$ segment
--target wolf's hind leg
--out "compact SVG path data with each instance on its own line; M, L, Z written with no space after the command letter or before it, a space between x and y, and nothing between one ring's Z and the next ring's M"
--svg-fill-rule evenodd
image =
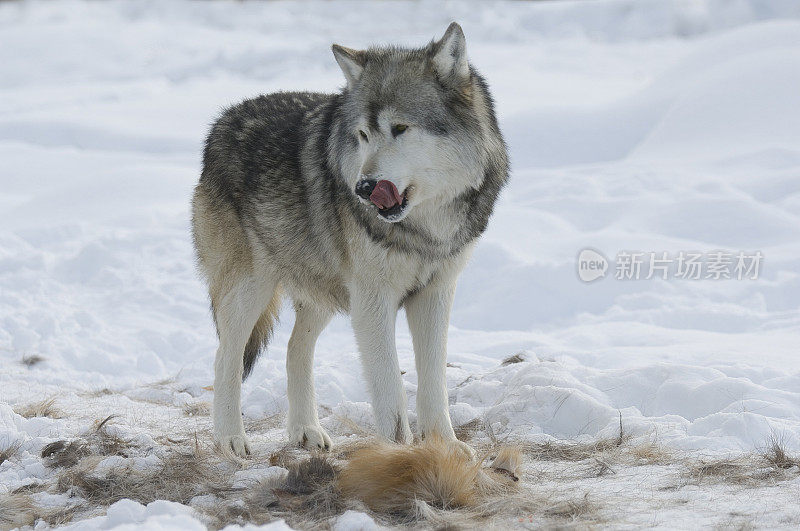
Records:
M215 318L219 339L219 345L216 355L214 368L215 372L213 408L214 439L222 452L244 458L250 452L249 444L245 436L241 411L241 387L243 371L243 358L246 345L260 317L272 298L276 285L274 281L249 275L233 282L231 287L219 300L213 301Z
M328 450L332 447L330 437L320 425L318 417L314 386L313 369L314 348L319 335L331 319L333 313L304 303L295 303L296 319L288 345L287 355L288 397L289 405L287 426L290 442L298 444L308 449L321 449Z

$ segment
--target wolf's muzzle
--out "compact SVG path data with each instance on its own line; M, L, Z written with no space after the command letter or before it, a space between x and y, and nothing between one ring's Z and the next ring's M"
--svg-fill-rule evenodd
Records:
M367 201L370 201L370 197L376 186L377 181L373 179L365 179L357 182L355 187L355 191L356 195Z
M356 195L364 202L372 205L377 208L377 211L380 217L389 222L395 222L402 219L408 203L405 190L401 195L394 184L387 180L364 179L357 182L355 188Z

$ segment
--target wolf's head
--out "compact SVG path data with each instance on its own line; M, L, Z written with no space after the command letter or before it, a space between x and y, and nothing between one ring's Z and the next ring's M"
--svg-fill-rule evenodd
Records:
M389 222L401 221L415 208L427 210L441 208L468 189L480 186L488 159L495 151L504 149L494 117L490 97L481 78L468 64L465 38L460 25L452 23L442 38L418 49L392 47L355 50L333 44L333 53L347 80L337 133L344 147L337 155L337 161L349 186L362 201L376 210L380 218Z

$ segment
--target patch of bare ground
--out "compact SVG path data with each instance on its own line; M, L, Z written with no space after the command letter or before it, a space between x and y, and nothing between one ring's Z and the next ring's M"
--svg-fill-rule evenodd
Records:
M44 522L55 526L99 512L123 498L146 504L156 500L169 500L194 507L212 529L221 528L231 523L265 523L281 518L296 527L306 529L329 528L331 520L348 509L367 510L377 521L390 525L407 524L437 526L458 522L463 526L476 518L484 518L508 508L511 495L519 492L520 453L512 449L501 450L485 461L474 461L457 449L430 440L414 446L386 445L358 437L340 446L335 453L311 455L293 445L257 455L246 462L231 462L209 447L202 447L199 437L177 435L160 439L156 447L144 447L122 435L128 431L115 429L116 416L105 417L76 438L46 444L40 454L45 465L53 471L52 479L1 497L3 517L0 526L5 528ZM244 487L233 488L235 472L243 467L281 466L288 472ZM44 492L67 495L73 503L59 510L36 506L31 495ZM387 467L408 469L398 484L396 474L386 474ZM383 469L375 469L375 458L387 464ZM369 483L369 490L356 486ZM17 450L7 449L9 457Z
M145 504L160 499L191 505L212 530L231 524L263 524L282 518L296 529L329 529L336 517L349 509L367 512L381 525L432 528L468 528L514 524L559 528L582 528L617 523L620 499L604 498L608 491L590 489L587 485L623 485L630 477L640 481L647 473L676 482L668 490L677 491L688 485L728 483L749 487L771 485L800 476L800 461L775 440L760 454L730 459L698 460L667 451L655 441L632 437L623 426L612 436L580 441L551 439L543 442L500 440L485 421L477 419L456 428L458 436L478 451L474 460L449 447L425 440L406 447L376 443L357 423L346 418L332 419L341 430L334 452L313 455L293 445L265 445L246 461L231 461L213 450L210 433L187 430L154 436L155 445L128 438L129 427L115 425L121 418L110 416L100 420L79 436L47 444L40 453L44 464L52 470L53 478L22 487L0 498L0 528L30 525L40 520L54 526L96 514L124 497ZM38 507L34 501L40 492L68 495L72 504L59 510ZM248 432L266 432L283 426L282 414L247 422ZM234 482L234 475L243 468L254 471L252 483ZM726 521L733 527L746 526L752 516L744 514ZM285 474L265 473L263 480L257 479L270 465L285 468ZM18 447L0 451L0 460L13 459ZM630 474L634 468L646 466L645 472Z

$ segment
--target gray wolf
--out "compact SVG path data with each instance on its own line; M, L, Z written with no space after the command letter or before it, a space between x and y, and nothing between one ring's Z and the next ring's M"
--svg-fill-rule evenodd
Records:
M213 417L215 442L226 452L243 457L251 451L243 429L240 400L241 383L266 345L284 296L292 299L297 319L287 347L289 439L310 449L330 449L331 441L318 419L312 373L313 354L317 338L335 312L349 312L372 399L377 432L385 439L405 444L412 439L400 369L395 349L395 324L398 308L405 308L414 348L418 378L417 410L419 435L457 443L451 423L445 381L447 328L457 279L486 225L508 174L508 157L486 82L467 60L465 36L459 24L452 23L442 38L421 48L379 47L358 51L333 44L333 54L346 79L346 86L337 94L286 92L260 96L227 109L212 127L205 146L202 173L193 198L193 235L200 269L207 283L219 341L215 362Z

